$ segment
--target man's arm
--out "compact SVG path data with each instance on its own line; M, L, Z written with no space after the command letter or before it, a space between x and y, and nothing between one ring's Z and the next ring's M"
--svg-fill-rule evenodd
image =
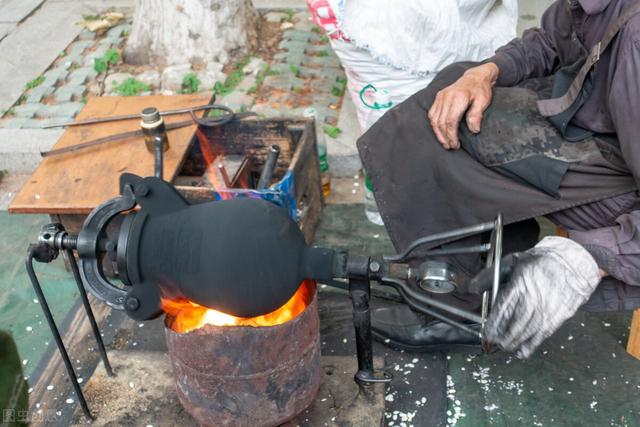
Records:
M521 38L517 38L497 50L494 56L484 62L494 62L500 70L497 86L514 86L527 79L551 75L558 64L558 57L556 47L555 32L566 27L570 24L570 19L567 13L566 7L563 3L567 0L560 0L552 4L543 15L540 28L533 28L526 30Z
M480 133L483 112L491 104L493 85L508 86L514 85L525 79L550 75L557 63L557 56L553 34L557 25L568 25L568 17L562 0L558 0L547 9L542 20L542 28L527 30L521 39L516 39L497 51L495 55L482 65L470 69L455 83L439 92L427 115L438 141L447 149L458 149L460 146L457 133L460 122L465 113L468 127L473 132Z
M577 231L569 230L569 238L579 243L593 256L601 270L621 281L631 285L640 285L640 210L618 217L616 226L595 229L587 231Z
M640 123L638 116L640 109L640 82L638 78L640 71L640 35L629 26L620 35L620 50L612 81L608 103L624 158L639 188L640 184ZM585 231L569 231L569 237L582 245L594 256L600 268L619 280L631 285L640 285L640 210L619 216L614 226L592 229ZM640 200L640 196L623 195L613 199L608 203L621 205L632 203L631 209L640 209ZM571 212L557 214L559 218L571 218ZM588 218L594 212L584 212L579 216ZM580 211L590 209L589 205L575 209Z

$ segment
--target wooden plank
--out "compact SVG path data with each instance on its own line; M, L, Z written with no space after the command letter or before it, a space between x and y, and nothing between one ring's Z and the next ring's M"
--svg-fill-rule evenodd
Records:
M640 360L640 308L634 311L632 319L627 347L627 352L632 356Z
M86 214L98 205L119 194L118 184L120 175L125 172L146 176L152 175L154 168L153 154L147 151L142 138L138 137L110 143L100 146L44 159L31 177L16 196L9 208L10 213L45 213ZM128 97L109 97L91 98L77 119L138 113L145 107L154 106L161 110L190 107L207 104L211 98L210 93L192 95ZM139 120L129 120L68 128L54 148L60 148L140 128ZM170 181L175 177L183 162L195 129L195 125L168 131L170 148L164 155L164 179ZM165 117L167 123L187 120L188 114Z

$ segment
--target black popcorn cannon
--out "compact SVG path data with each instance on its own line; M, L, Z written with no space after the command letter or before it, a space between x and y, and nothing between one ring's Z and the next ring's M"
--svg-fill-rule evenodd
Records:
M500 214L494 221L463 229L416 239L403 253L390 256L357 255L307 245L299 227L286 210L268 201L248 197L191 204L169 183L154 177L143 178L130 174L122 174L120 181L120 195L96 208L87 218L78 235L70 235L60 224L50 224L44 227L36 244L30 245L26 265L85 415L91 415L33 269L33 261L52 262L62 250L66 252L107 371L109 362L84 289L88 290L100 300L138 320L150 319L163 314L161 299L186 300L232 315L245 318L273 312L288 301L308 279L333 283L337 280L347 285L352 302L358 364L355 381L365 388L368 384L390 381L391 375L374 371L369 305L372 281L394 288L413 309L440 319L468 332L483 335L450 317L462 318L484 325L492 301L498 293L502 237L502 220ZM487 268L494 269L492 289L486 292L481 315L472 313L438 302L429 294L455 290L455 270L449 265L433 259L441 256L467 253L487 253ZM490 243L472 247L436 248L426 251L417 251L425 245L491 231ZM102 267L105 259L117 265L117 280L106 276ZM314 372L320 351L308 361L307 377L319 381ZM299 318L308 318L317 333L317 314L304 312ZM291 405L291 409L273 425L290 418L302 405ZM312 382L305 397L307 404L317 387ZM419 252L419 268L409 267L409 261L415 261ZM317 335L306 346L312 350L319 340ZM250 338L244 337L237 342L244 346ZM76 265L74 251L80 261Z

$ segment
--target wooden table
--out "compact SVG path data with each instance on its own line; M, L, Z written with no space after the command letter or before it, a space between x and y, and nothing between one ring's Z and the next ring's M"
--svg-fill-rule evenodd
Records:
M96 206L119 194L119 177L124 171L144 176L154 175L154 155L148 152L141 136L109 143L71 153L45 158L14 199L9 208L9 213L30 213L49 214L56 220L60 220L60 215L67 217L65 223L69 231L74 231L69 226L69 217L74 216L80 221ZM129 97L109 97L91 98L76 119L83 119L137 113L147 107L153 106L161 110L199 106L209 103L212 97L211 92L189 95ZM68 128L53 148L60 148L128 131L140 129L140 121L136 119ZM192 125L168 132L170 148L164 155L164 180L172 181L181 167L196 127ZM166 123L188 120L188 114L165 117Z

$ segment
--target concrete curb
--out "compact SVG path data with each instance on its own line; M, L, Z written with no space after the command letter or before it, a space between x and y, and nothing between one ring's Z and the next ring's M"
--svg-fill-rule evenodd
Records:
M0 129L0 170L6 170L12 173L32 173L40 163L42 159L40 152L48 150L55 144L64 132L64 130L25 129Z

